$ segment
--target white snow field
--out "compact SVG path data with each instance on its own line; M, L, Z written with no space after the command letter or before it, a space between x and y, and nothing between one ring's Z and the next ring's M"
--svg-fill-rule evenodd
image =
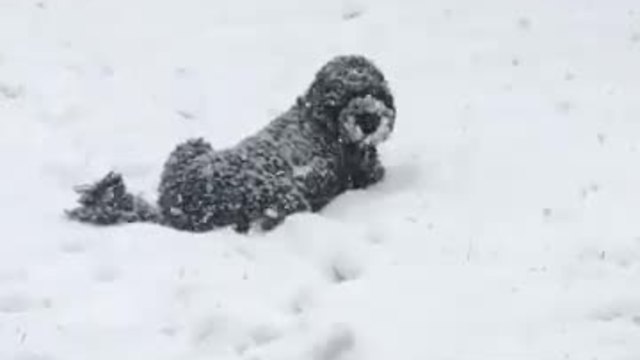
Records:
M318 0L0 0L0 360L508 360L640 360L640 2L633 0L446 1ZM309 84L316 70L334 55L351 53L368 55L383 69L397 98L397 131L381 149L389 177L373 188L344 195L319 214L296 215L271 233L240 236L227 229L197 235L145 224L98 228L66 221L61 212L75 203L74 185L94 181L110 170L122 171L131 188L153 199L162 163L175 144L191 136L204 136L218 149L233 144L288 108Z

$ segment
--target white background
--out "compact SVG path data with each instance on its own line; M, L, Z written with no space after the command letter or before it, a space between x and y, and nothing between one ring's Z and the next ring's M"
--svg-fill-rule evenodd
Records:
M0 0L0 360L225 360L501 360L638 360L640 349L640 2L629 0L451 1L315 0ZM385 73L397 99L397 130L381 150L389 177L376 187L342 196L321 213L294 216L273 233L243 237L226 230L194 235L145 224L99 228L64 221L61 211L74 205L73 185L94 181L111 169L122 172L133 190L153 199L162 163L175 144L191 136L205 136L217 148L230 146L288 108L309 84L316 70L333 56L350 53L367 54Z

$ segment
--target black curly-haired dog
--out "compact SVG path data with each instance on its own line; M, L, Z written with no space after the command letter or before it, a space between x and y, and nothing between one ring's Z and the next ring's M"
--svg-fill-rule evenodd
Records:
M80 206L65 213L72 219L100 225L134 222L154 222L184 230L200 232L231 225L239 232L248 231L253 224L267 230L275 227L289 214L304 211L318 211L340 194L350 189L364 188L382 179L384 172L375 147L387 138L393 130L396 112L393 97L382 73L370 60L362 56L337 56L321 68L306 93L286 112L274 120L264 129L229 149L215 151L204 139L193 139L177 146L166 161L160 182L158 204L153 205L128 192L120 175L112 172L95 184L78 188Z

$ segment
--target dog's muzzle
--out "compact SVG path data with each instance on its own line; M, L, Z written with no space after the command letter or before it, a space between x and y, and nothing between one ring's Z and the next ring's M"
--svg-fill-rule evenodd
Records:
M378 128L380 124L381 120L380 116L378 114L370 113L365 113L361 114L355 115L355 125L361 129L365 136L373 134Z
M347 106L341 112L339 118L340 133L343 140L349 143L357 143L368 146L374 146L386 140L390 135L394 126L395 116L395 112L387 107L383 102L370 95L362 97L357 97L351 100Z

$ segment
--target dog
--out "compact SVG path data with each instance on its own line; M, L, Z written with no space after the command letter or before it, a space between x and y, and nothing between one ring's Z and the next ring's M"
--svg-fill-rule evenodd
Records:
M216 150L202 138L190 139L179 145L172 151L164 165L159 183L157 204L151 204L140 197L129 193L120 174L111 172L96 183L75 188L80 195L79 206L65 213L71 220L101 225L140 222L152 222L187 231L202 232L230 226L238 232L244 233L255 227L266 231L274 228L283 222L288 215L301 212L317 212L342 193L351 189L364 189L382 180L386 172L379 159L377 146L389 138L395 126L396 111L393 95L381 70L369 59L361 55L339 55L330 60L315 74L315 78L304 94L298 98L288 111L280 115L258 133L246 138L231 148Z

